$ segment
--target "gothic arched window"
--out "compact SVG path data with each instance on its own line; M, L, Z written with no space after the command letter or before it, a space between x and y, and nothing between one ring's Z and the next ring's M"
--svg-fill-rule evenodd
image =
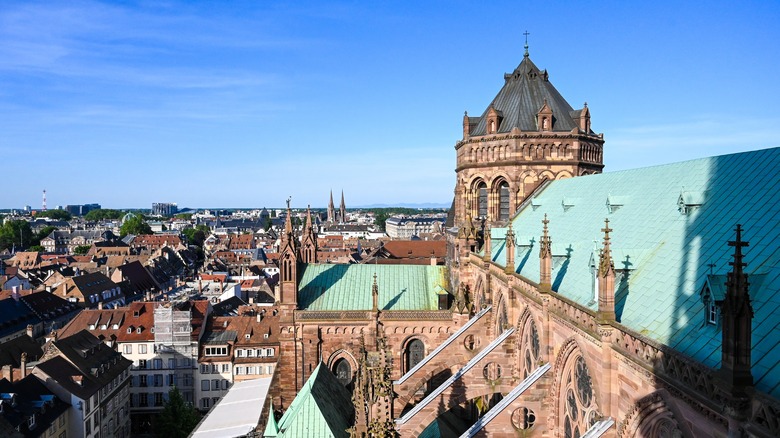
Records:
M560 403L562 403L561 416L563 420L564 438L578 438L596 422L598 417L597 408L590 375L586 364L582 356L578 354L575 358L571 359L563 374Z
M415 339L408 343L406 350L406 368L405 372L407 372L415 366L421 362L425 355L424 349L424 345L422 341L418 339Z
M352 369L348 360L344 358L341 358L336 361L334 368L334 373L338 381L345 387L350 385L352 381Z
M488 193L487 186L484 182L480 182L480 183L477 187L478 202L477 203L477 217L482 218L486 218L488 210Z
M499 220L504 221L509 219L510 211L510 195L509 186L506 181L502 181L499 185Z
M540 353L540 346L539 335L532 317L529 316L522 328L522 333L520 343L520 369L522 370L523 378L524 379L534 370L536 369Z

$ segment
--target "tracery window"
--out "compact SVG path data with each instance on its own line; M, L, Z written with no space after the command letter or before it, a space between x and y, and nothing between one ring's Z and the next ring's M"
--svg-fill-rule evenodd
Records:
M342 385L347 386L352 382L352 370L348 360L344 358L340 358L336 363L334 368L335 374L337 379Z
M540 352L540 346L539 335L532 317L528 317L522 329L522 334L520 348L521 356L520 356L523 379L525 379L531 372L537 368Z
M578 438L596 423L598 415L591 379L587 366L582 356L578 355L568 367L564 373L562 391L562 408L564 438Z

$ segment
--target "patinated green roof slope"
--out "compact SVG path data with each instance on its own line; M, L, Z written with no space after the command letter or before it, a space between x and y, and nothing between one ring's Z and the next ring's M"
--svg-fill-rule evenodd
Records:
M278 438L312 438L349 437L347 429L352 426L354 417L354 408L351 401L351 394L321 362L298 393L293 401L278 423Z
M438 310L438 293L444 293L449 289L447 272L445 266L413 265L375 265L312 264L304 266L299 285L298 301L300 309L336 311L347 310L372 310L372 287L374 274L376 274L379 294L378 304L381 310Z
M737 223L744 227L743 239L751 243L745 252L753 310L753 372L757 389L780 397L780 279L780 148L776 148L695 160L667 165L554 181L512 220L517 240L515 268L518 273L535 282L539 281L539 240L544 215L548 214L553 256L553 290L591 309L596 309L594 271L603 238L604 219L609 217L617 287L616 308L619 322L640 333L672 347L714 368L720 367L721 329L706 323L701 290L708 278L719 278L730 270L733 249L726 244L735 237L734 229ZM505 265L504 241L496 240L492 244L493 260ZM493 236L504 236L505 230L495 229Z

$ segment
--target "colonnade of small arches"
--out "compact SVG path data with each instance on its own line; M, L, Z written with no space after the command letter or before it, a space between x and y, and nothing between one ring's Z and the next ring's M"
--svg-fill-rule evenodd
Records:
M542 143L538 144L523 144L515 149L510 145L482 145L476 144L471 146L465 156L466 162L477 163L481 163L501 161L516 159L520 160L569 159L575 159L574 150L569 143ZM580 150L580 159L597 162L600 162L602 152L601 148L594 145L587 145L588 149L587 155Z

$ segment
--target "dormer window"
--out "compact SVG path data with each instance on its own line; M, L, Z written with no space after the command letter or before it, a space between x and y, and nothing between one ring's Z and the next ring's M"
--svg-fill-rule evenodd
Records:
M717 326L720 312L720 307L725 296L726 290L725 284L727 279L727 275L720 275L708 274L700 293L701 298L704 305L704 314L705 325Z
M491 106L489 110L488 109L487 119L486 134L493 134L497 133L500 126L501 121L503 118L502 112L497 110Z
M136 333L140 334L142 331L142 327L138 327L136 330Z
M678 198L678 211L683 215L687 215L691 213L699 208L703 205L704 201L704 192L698 191L685 191L683 190Z

